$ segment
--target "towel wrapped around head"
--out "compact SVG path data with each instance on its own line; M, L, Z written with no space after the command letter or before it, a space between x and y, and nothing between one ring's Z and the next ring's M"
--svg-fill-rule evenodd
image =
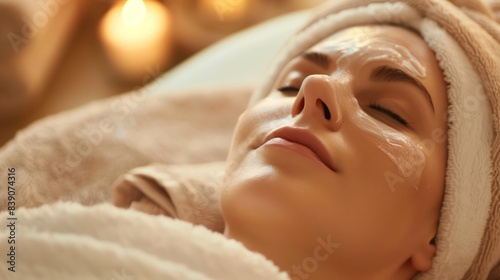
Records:
M500 279L500 101L500 26L494 18L499 15L500 5L496 0L490 0L491 7L478 0L403 0L399 1L371 0L339 0L329 2L319 8L312 20L290 40L277 58L264 85L254 93L250 106L270 93L279 73L286 63L295 57L338 31L354 26L384 24L402 26L418 31L435 54L448 86L448 156L445 191L437 237L437 251L431 270L417 277L421 279Z

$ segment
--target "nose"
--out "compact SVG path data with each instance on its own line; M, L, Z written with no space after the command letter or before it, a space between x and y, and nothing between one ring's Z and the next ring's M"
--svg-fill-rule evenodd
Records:
M318 121L325 126L332 130L336 131L340 129L342 122L342 113L339 101L340 96L347 86L338 79L323 75L311 75L304 80L293 105L291 114L293 118L298 117L305 119L308 121Z

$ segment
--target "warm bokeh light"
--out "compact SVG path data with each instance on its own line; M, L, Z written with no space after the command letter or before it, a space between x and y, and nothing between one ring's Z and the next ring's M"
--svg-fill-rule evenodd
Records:
M170 60L173 46L172 31L172 20L168 9L162 2L157 1L129 0L117 2L106 14L100 23L99 32L104 48L116 70L120 74L129 81L139 81L148 75L147 69L160 69L160 71L165 69Z
M232 22L240 20L246 16L250 5L251 0L200 0L199 4L198 4L202 11L217 20L221 22Z
M126 24L131 26L135 26L139 25L144 22L147 12L146 6L143 0L127 0L127 1L123 7L122 14L122 19Z

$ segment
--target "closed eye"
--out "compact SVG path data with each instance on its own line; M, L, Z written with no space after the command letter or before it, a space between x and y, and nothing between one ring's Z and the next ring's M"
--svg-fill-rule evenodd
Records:
M289 85L284 85L280 87L279 86L278 91L279 91L285 94L291 95L292 94L296 94L300 89L296 87Z
M408 122L398 114L387 108L375 103L372 103L368 106L373 109L381 112L384 113L394 119L400 123L405 126L408 126Z

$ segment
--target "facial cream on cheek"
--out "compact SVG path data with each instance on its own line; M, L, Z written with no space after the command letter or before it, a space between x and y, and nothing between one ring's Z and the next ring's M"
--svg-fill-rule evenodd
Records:
M348 94L337 94L336 97L338 104L337 108L343 108L345 113L351 121L362 133L361 137L372 143L389 158L397 168L400 174L413 188L418 189L421 179L422 174L426 164L426 158L422 147L407 135L397 130L382 124L369 115L360 108L354 97ZM343 84L346 82L339 78L344 76L348 69L352 69L354 64L358 70L367 64L374 61L387 61L407 70L410 74L422 78L426 78L426 69L414 55L405 47L371 36L370 39L362 36L351 36L353 37L330 46L324 46L321 48L336 52L341 54L337 61L337 67L335 73L330 78L334 84Z
M420 145L411 138L403 133L391 128L385 127L376 121L370 116L358 109L358 112L352 116L351 120L360 130L364 132L363 135L367 140L371 142L389 158L397 168L401 176L414 188L418 190L422 174L426 164L426 158Z
M354 96L347 93L351 89L345 84L349 82L339 77L329 77L334 92L341 92L344 94L338 94L333 97L334 101L331 106L336 107L331 111L335 111L340 115L347 118L353 126L358 129L351 131L357 131L358 135L350 135L358 139L362 139L377 148L391 160L398 170L399 174L394 174L408 182L413 188L417 189L420 184L421 176L426 164L426 158L423 149L419 143L409 136L404 133L385 124L367 113L362 109Z

